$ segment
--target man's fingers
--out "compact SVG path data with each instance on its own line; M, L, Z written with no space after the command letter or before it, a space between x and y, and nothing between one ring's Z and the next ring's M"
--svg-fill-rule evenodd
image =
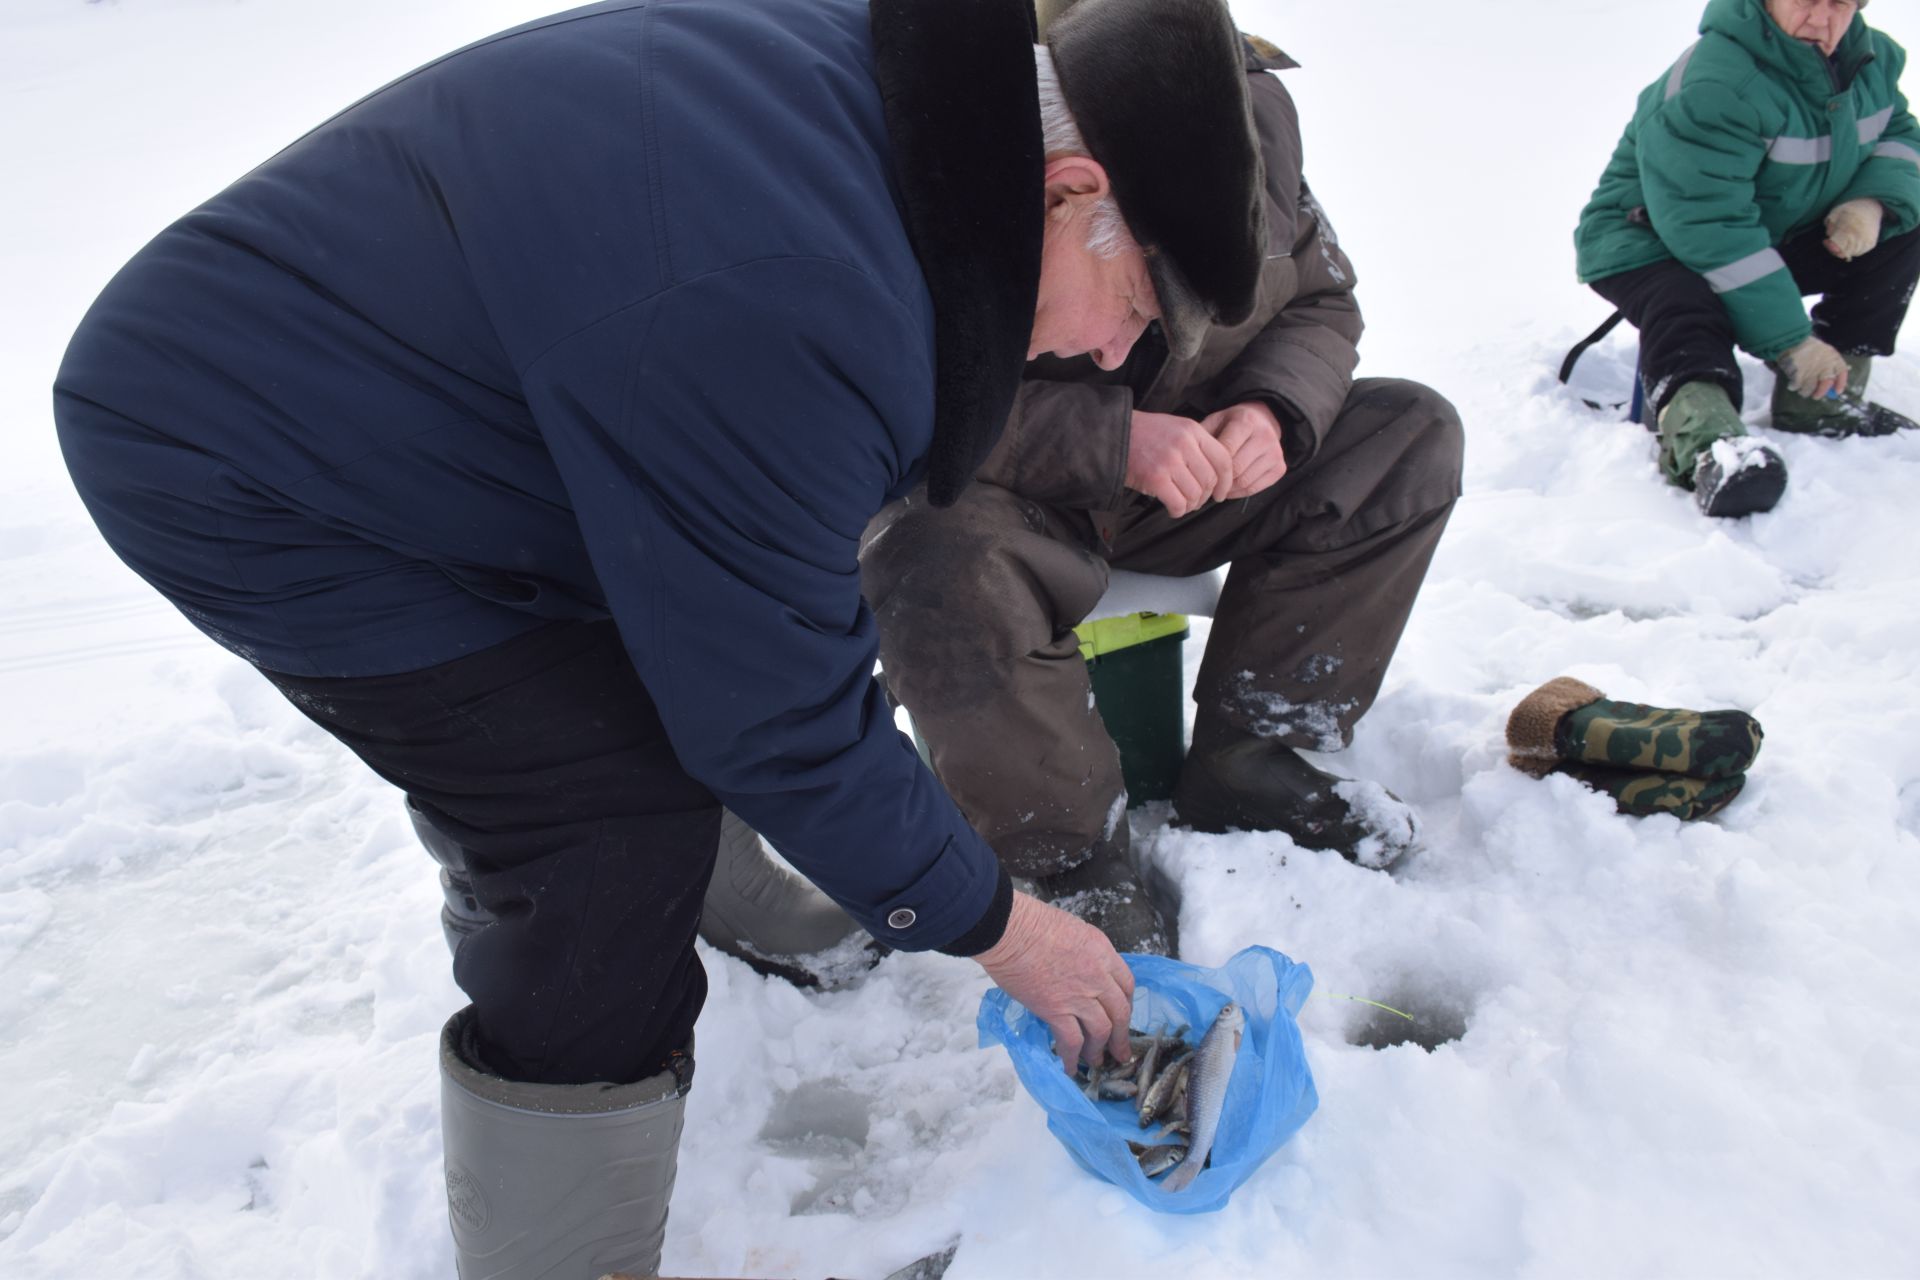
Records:
M1152 494L1161 501L1172 517L1179 518L1189 511L1194 503L1187 493L1190 488L1197 492L1197 487L1185 474L1184 468L1170 467L1159 477Z
M1203 502L1207 496L1222 501L1232 487L1235 469L1233 454L1219 440L1202 434L1198 439L1202 454L1212 473Z
M1181 505L1179 511L1168 510L1177 518L1197 509L1203 500L1207 489L1189 467L1183 467L1174 473L1173 482L1181 498Z
M1123 996L1118 986L1113 985L1099 995L1099 1004L1108 1024L1107 1038L1109 1051L1117 1062L1131 1054L1128 1040L1131 1009L1131 1000Z
M1072 1075L1076 1070L1084 1041L1078 1021L1069 1015L1048 1022L1054 1034L1056 1049L1067 1072Z
M1243 417L1233 417L1215 438L1236 458L1251 444L1255 443L1257 435L1254 424Z
M1824 246L1831 255L1843 260L1848 260L1850 256L1844 247L1830 238L1824 240Z
M1235 497L1245 497L1262 491L1273 484L1284 475L1284 464L1275 459L1269 458L1260 461L1245 475L1237 483Z
M1188 512L1196 510L1205 503L1214 486L1214 472L1211 462L1204 454L1189 451L1180 458L1182 465L1175 472Z
M1113 1021L1102 1006L1096 1003L1092 1008L1079 1014L1078 1018L1083 1037L1081 1053L1090 1066L1095 1064L1106 1049L1115 1029ZM1124 1033L1124 1021L1120 1029Z
M1149 495L1160 500L1170 516L1177 519L1186 513L1186 501L1170 477L1164 477L1155 484Z

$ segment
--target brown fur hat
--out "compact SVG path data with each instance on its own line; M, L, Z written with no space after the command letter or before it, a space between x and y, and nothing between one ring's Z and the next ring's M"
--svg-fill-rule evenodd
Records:
M1222 0L1077 0L1054 20L1045 33L1064 97L1093 157L1107 170L1122 217L1147 255L1170 347L1176 355L1192 355L1210 323L1236 324L1248 318L1255 304L1267 239L1261 157L1251 117L1244 46Z

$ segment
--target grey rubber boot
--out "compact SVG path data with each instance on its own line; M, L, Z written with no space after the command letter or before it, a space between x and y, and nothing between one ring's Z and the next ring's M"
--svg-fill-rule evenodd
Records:
M608 1275L657 1276L691 1066L690 1045L684 1068L631 1084L542 1085L511 1082L473 1065L470 1006L449 1020L441 1035L442 1113L448 1203L460 1280L599 1280Z
M723 811L716 866L705 898L699 934L710 945L744 961L760 973L780 976L802 987L835 986L869 969L885 952L833 900L806 881L773 862L758 835L732 811Z

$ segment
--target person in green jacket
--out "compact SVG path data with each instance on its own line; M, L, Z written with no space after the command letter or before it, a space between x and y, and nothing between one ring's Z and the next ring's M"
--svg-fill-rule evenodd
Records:
M1864 397L1872 355L1890 355L1920 270L1920 130L1898 85L1906 53L1862 18L1863 0L1710 0L1701 21L1701 38L1646 90L1575 231L1579 276L1641 331L1640 364L1650 411L1657 415L1662 470L1711 516L1739 516L1772 508L1785 488L1787 470L1775 450L1745 437L1735 344L1775 368L1771 424L1777 429L1826 435L1879 435L1916 424ZM1802 297L1821 294L1809 317Z

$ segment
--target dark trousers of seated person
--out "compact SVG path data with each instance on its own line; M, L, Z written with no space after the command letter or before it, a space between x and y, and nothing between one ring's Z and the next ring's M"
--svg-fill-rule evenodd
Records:
M303 712L406 794L444 840L422 833L447 870L455 979L474 1004L482 1065L509 1079L539 1083L632 1082L659 1073L688 1042L708 986L693 945L718 842L720 806L711 793L682 769L612 623L557 623L443 665L401 675L321 679L262 672Z
M1702 276L1672 259L1590 282L1592 288L1640 331L1640 372L1650 401L1649 423L1681 386L1691 381L1711 381L1723 387L1737 409L1742 403L1743 380L1735 354L1734 327L1723 304ZM1802 295L1822 295L1811 311L1813 333L1846 355L1890 355L1920 276L1920 228L1885 240L1873 250L1849 262L1835 257L1824 248L1825 231L1817 226L1780 246L1780 252Z
M1072 861L1123 822L1120 756L1097 707L1073 627L1089 615L1110 583L1110 567L1179 577L1231 565L1194 684L1197 734L1211 721L1302 749L1339 749L1376 697L1460 488L1464 433L1453 406L1427 386L1397 379L1358 380L1318 452L1263 491L1174 519L1159 502L1135 493L1121 511L1101 513L1037 503L1005 487L976 482L948 509L910 500L884 508L863 537L862 586L878 621L882 664L891 691L912 714L942 783L1014 875L1039 875Z

